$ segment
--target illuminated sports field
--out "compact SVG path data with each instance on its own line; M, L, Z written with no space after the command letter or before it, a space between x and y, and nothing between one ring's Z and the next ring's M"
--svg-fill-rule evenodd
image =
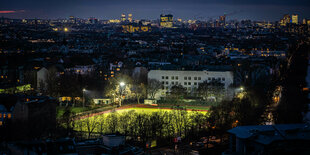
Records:
M179 118L191 120L192 118L203 117L208 117L208 110L201 111L193 110L195 111L189 110L178 110L166 108L152 107L154 108L144 107L124 107L126 108L116 109L114 113L110 110L86 116L83 116L75 120L75 131L81 131L86 132L93 128L92 132L101 132L99 131L109 132L109 127L112 124L118 124L117 130L121 132L125 130L121 129L124 124L135 124L137 118L141 118L142 117L144 121L151 120L153 116L162 117L164 121L171 119L175 119ZM174 123L173 126L177 126ZM175 120L171 122L176 122Z

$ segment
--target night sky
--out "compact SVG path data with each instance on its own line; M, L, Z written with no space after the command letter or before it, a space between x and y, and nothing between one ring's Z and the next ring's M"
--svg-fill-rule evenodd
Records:
M134 19L158 19L161 13L169 13L173 14L175 18L190 19L202 19L217 18L225 13L230 15L226 19L244 19L272 21L279 20L285 13L294 14L299 14L299 18L310 18L310 0L0 0L0 16L15 18L68 18L70 15L83 18L95 17L101 19L119 19L121 13L132 13Z

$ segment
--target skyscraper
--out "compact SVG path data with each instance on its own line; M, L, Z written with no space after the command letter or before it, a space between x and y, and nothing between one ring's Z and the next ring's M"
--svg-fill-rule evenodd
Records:
M161 14L160 17L160 26L166 28L172 28L173 26L173 15L169 14L167 15Z
M121 15L121 22L125 22L126 20L126 16L123 12Z
M289 14L285 14L284 16L280 21L280 25L282 26L286 26L286 24L290 23L291 19L290 15Z
M297 14L293 14L292 16L292 20L291 23L296 24L298 24L298 15Z
M132 20L132 14L128 14L128 20L131 24Z

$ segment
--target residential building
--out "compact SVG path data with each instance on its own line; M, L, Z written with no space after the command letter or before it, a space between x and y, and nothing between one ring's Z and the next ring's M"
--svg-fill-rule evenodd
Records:
M166 94L170 92L171 87L175 85L180 85L184 87L189 91L187 92L192 92L196 90L198 88L199 84L204 82L205 81L220 80L224 85L225 89L227 89L233 82L233 73L230 71L211 71L203 70L199 71L179 70L150 70L148 74L148 79L155 79L161 82L162 84L162 88L156 95L155 93L155 98L158 99L165 96Z
M227 131L231 134L230 139L230 150L222 154L233 154L296 154L294 153L303 154L308 154L310 150L309 146L310 142L310 126L307 124L281 124L277 125L267 125L245 126L239 126Z

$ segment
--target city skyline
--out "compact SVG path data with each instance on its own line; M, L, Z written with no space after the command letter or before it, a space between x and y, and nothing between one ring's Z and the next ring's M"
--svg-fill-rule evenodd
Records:
M37 18L48 19L67 18L70 16L74 16L84 18L95 17L99 19L119 19L121 14L122 13L129 14L129 13L133 14L133 19L159 19L159 15L163 13L169 14L167 13L173 14L175 18L200 20L217 19L220 15L228 14L227 20L235 19L240 20L246 19L264 21L277 21L284 16L282 14L298 14L300 20L304 18L309 18L310 14L310 2L304 0L292 1L259 1L261 2L253 1L236 0L234 1L225 1L217 2L212 0L204 1L199 0L189 1L182 0L180 1L146 1L136 0L128 2L121 0L111 2L94 0L92 2L79 0L75 1L71 1L71 0L63 2L58 0L50 2L34 0L30 2L26 2L19 0L13 0L11 1L4 1L0 7L0 16L11 18Z

